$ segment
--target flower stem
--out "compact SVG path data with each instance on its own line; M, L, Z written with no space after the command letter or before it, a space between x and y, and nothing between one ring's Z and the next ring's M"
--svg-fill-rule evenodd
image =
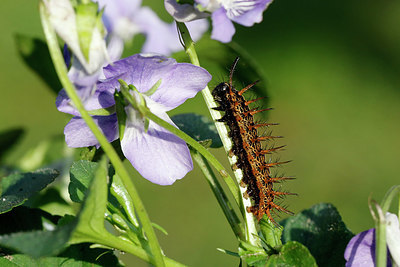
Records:
M212 109L212 108L217 106L211 94L210 90L208 86L202 90L202 94L213 120L217 123L215 123L218 132L222 141L224 148L227 153L231 150L232 146L232 142L228 135L227 129L224 123L216 122L217 120L221 118L221 113ZM246 190L245 188L239 187L240 193L240 205L242 214L245 219L246 225L246 237L247 241L253 245L261 247L260 239L256 237L258 236L254 218L252 214L247 212L246 209L247 206L251 206L251 200L242 197ZM195 49L194 43L187 28L185 24L181 22L176 22L183 41L185 50L189 57L192 64L200 67L200 63ZM243 176L242 170L238 169L234 171L237 183L240 184ZM236 161L236 157L227 157L232 166Z
M78 95L74 86L69 79L67 73L67 69L65 65L63 57L60 50L55 31L50 22L43 1L39 5L42 24L51 57L57 74L69 97L90 129L93 133L110 160L132 199L139 218L147 235L148 240L154 259L154 264L157 266L165 266L164 257L162 256L159 244L149 218L142 202L134 185L131 180L127 171L112 146L102 132L97 126L92 118L85 109Z
M382 200L381 205L376 207L378 212L377 216L376 229L376 245L375 252L376 258L375 263L378 267L382 266L386 266L387 260L387 254L386 231L386 214L389 210L391 203L393 199L396 195L400 196L400 185L396 185L391 187Z
M233 209L228 199L219 182L215 176L210 166L203 156L198 153L197 151L193 151L192 154L193 158L200 167L210 186L230 225L233 231L238 238L245 241L245 237L243 232L241 223Z
M85 238L86 242L91 241L89 242L101 244L108 247L117 249L131 254L136 256L141 259L152 264L157 265L157 263L154 257L150 255L143 249L127 241L116 237L112 235L108 235L104 238L97 236L89 236ZM187 265L185 265L175 261L165 256L162 256L165 262L165 266L170 267L183 267Z

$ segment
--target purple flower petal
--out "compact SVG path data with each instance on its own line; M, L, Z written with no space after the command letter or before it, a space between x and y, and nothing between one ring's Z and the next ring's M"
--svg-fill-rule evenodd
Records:
M375 258L375 230L374 228L360 233L352 238L346 248L344 256L347 262L346 267L352 266L353 267L357 267L374 266Z
M196 41L200 39L204 33L205 32L208 30L209 26L208 20L204 19L198 19L200 20L196 20L188 22L185 23L190 33L193 40ZM180 51L182 48L182 46L179 41L179 49L173 50L176 51ZM177 34L176 26L174 23L173 27L174 26L176 32L177 38L178 41L179 39L179 38Z
M99 144L97 140L82 118L78 117L73 117L64 129L65 138L66 142L69 147L77 147L98 146ZM116 114L108 116L92 116L95 122L103 132L107 138L110 143L118 138L118 126Z
M90 111L100 109L111 107L115 104L114 98L112 92L108 91L95 91L93 87L93 89L87 88L83 88L79 90L79 86L77 92L81 99L84 105L85 109ZM73 105L71 100L67 95L63 88L59 93L56 99L56 105L58 110L65 113L71 114L75 116L80 116L80 114L77 110Z
M103 21L106 26L108 31L113 31L118 25L118 19L126 17L124 18L132 17L140 8L142 1L138 0L97 0L100 8L105 8L104 11Z
M142 93L148 91L155 83L161 79L161 85L151 97L153 100L165 106L169 110L181 104L187 99L195 96L197 92L205 88L207 84L211 79L211 75L204 69L187 63L178 63L173 59L160 56L153 56L135 55L126 58L104 68L105 77L111 77L97 85L104 89L108 87L112 88L117 86L117 78L112 77L123 77L124 81L135 86Z
M109 39L115 41L116 37L122 44L124 41L131 40L135 35L140 33L146 36L146 40L142 48L142 53L156 53L168 55L176 51L182 50L182 46L180 44L175 23L167 23L160 19L154 11L147 6L141 7L141 1L117 0L99 0L100 6L105 8L103 19L109 34ZM200 24L204 27L195 27L196 32L192 32L193 38L196 42L208 28L208 23L204 21ZM111 58L113 54L119 54L112 51L108 51ZM119 45L115 48L118 52Z
M173 46L178 42L176 26L171 28L172 25L166 23L159 18L151 9L147 7L143 7L136 15L135 20L142 33L146 36L146 40L142 48L142 53L152 53L156 52L162 54L167 55L171 54Z
M165 55L169 55L174 52L182 50L183 48L180 42L176 24L174 23L168 24L158 18L158 16L150 9L144 6L136 15L135 19L138 26L146 37L146 40L142 48L142 53L157 53ZM187 26L194 41L200 39L204 32L208 29L209 25L207 20L195 20L197 21L188 22Z
M76 57L72 66L68 73L68 76L75 86L77 90L77 93L83 103L86 110L93 110L105 108L109 107L115 104L113 95L113 91L101 92L97 90L95 85L97 81L102 75L100 71L101 70L89 76L77 59ZM72 102L65 92L65 89L62 89L59 93L56 100L56 106L59 111L77 116L81 116L79 113L73 105Z
M263 17L262 18L263 13L268 6L272 1L273 0L261 0L257 1L254 1L254 4L251 9L248 9L239 13L240 15L230 17L232 18L230 19L241 25L249 27L254 25L254 23L259 23L262 21ZM246 1L251 3L253 1Z
M208 13L202 12L196 9L193 5L187 4L178 4L176 0L165 0L164 3L166 9L169 14L174 17L174 19L180 22L186 22L198 19L205 18L209 16Z
M373 228L358 234L351 239L347 246L344 255L345 260L346 258L346 267L356 267L375 266L375 228ZM388 253L387 266L391 266L391 261Z
M188 147L184 141L168 131L151 121L147 133L144 130L144 123L138 112L127 106L127 122L123 138L121 142L121 147L125 156L131 163L134 168L146 179L154 183L162 185L169 185L182 178L193 169L193 165ZM176 127L167 114L163 111L161 106L147 98L146 103L153 113Z
M222 7L212 13L212 23L213 27L212 31L211 38L222 42L227 43L231 41L233 36L235 32L235 29L233 24L231 20L227 17L226 12L226 10Z

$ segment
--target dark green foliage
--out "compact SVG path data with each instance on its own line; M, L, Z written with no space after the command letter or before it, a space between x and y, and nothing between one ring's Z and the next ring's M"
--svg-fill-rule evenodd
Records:
M48 48L45 42L39 39L21 35L16 35L15 40L18 51L20 55L28 66L46 83L53 92L57 94L62 88L52 63Z
M284 228L282 239L284 243L291 241L298 241L307 247L316 260L319 266L342 266L345 264L344 253L346 246L354 234L349 231L343 222L340 215L337 210L332 204L321 203L313 206L309 209L302 212L281 222L281 224Z
M294 241L290 241L283 246L278 254L272 255L264 266L269 267L289 267L298 266L317 267L315 260L306 247L300 243Z
M210 147L214 148L218 148L222 146L221 140L217 132L215 125L211 120L204 116L193 113L189 113L183 114L176 115L171 118L175 124L179 127L179 129L183 131L197 141L201 143L209 140L212 142Z
M48 226L55 226L60 218L59 216L54 216L50 214L39 209L34 209L23 206L19 206L7 213L0 214L0 235L4 235L12 233L20 232L24 232L38 230L43 230L43 224L45 221Z
M0 213L6 212L17 206L22 204L30 197L34 194L45 188L49 184L59 175L58 171L51 169L42 169L34 172L22 173L18 173L10 175L1 179L1 185L2 193L0 197Z
M114 237L106 231L104 227L104 211L107 200L105 196L107 192L106 173L105 163L103 160L102 168L87 169L88 165L84 163L75 166L75 173L80 177L87 175L94 177L101 177L99 181L93 185L89 187L88 191L92 197L88 197L84 203L83 209L77 218L69 215L62 218L58 216L53 216L39 209L31 209L27 207L17 207L11 211L0 215L0 249L4 256L0 260L0 266L57 266L61 265L74 266L120 266L118 260L111 250L96 248L90 248L90 244L80 244L67 247L68 242L72 238L74 243L79 243L84 242L86 234L100 238L103 234L108 238ZM17 253L23 253L23 255Z
M29 199L29 200L23 204L32 208L39 208L48 212L54 215L58 215L63 216L66 214L75 214L76 212L73 205L67 202L61 195L58 189L54 187L51 187L47 189L40 192Z
M65 247L75 227L75 223L71 223L61 227L57 227L54 231L40 231L20 232L14 233L7 235L0 236L0 246L11 249L18 252L29 255L33 257L38 257L54 255L62 251Z
M53 255L59 253L64 247L69 238L74 227L74 223L66 224L65 226L56 228L60 216L53 216L48 213L38 209L29 209L31 208L20 206L22 207L17 207L11 211L0 215L0 247L8 249L35 257Z
M72 266L86 267L107 266L121 266L115 254L110 250L99 248L90 248L91 244L85 243L86 244L72 245L66 249L56 257L43 257L35 259L27 255L15 254L6 255L0 258L0 266L8 266L12 267L21 266L40 267L63 266L67 267Z

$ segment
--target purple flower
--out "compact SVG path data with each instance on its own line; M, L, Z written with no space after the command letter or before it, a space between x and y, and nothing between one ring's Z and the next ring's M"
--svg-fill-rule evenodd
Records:
M348 244L346 248L344 256L347 262L345 267L354 267L375 266L375 248L376 244L375 237L375 228L365 231L360 233L352 238ZM386 215L386 222L387 226L386 231L386 236L387 244L389 249L387 257L387 266L392 266L391 258L389 252L390 251L393 258L395 262L399 261L400 235L399 222L397 216L388 212Z
M166 112L178 106L204 88L211 79L211 75L205 69L186 63L177 63L174 59L153 55L133 55L133 56L120 60L104 68L105 79L97 82L96 89L90 93L92 97L87 98L86 106L93 110L104 108L111 108L115 104L113 96L114 91L120 87L118 79L122 79L128 84L134 85L138 91L131 94L138 100L138 93L145 93L161 80L160 84L156 91L149 96L142 94L150 111L176 127L168 116ZM184 141L151 121L146 132L144 119L138 111L129 105L125 109L127 116L125 129L121 143L121 147L125 156L142 176L152 182L162 185L170 185L176 180L184 177L193 167L188 147ZM99 145L96 139L81 118L76 115L67 125L64 130L67 144L71 147L81 147ZM110 142L118 138L118 123L116 114L106 116L92 116ZM74 112L68 112L75 115Z
M142 53L157 53L167 55L183 49L180 43L175 23L169 24L161 20L149 7L141 6L141 0L98 0L100 7L104 7L104 11L103 20L110 34L110 41L114 42L116 47L119 47L122 54L123 42L131 39L137 34L142 34L146 36L146 40L142 48ZM192 33L195 40L199 39L208 28L208 21L197 21L187 24Z
M344 256L347 262L346 267L350 266L355 267L374 266L375 260L375 230L374 228L360 233L352 238L348 244L346 248Z
M210 12L213 26L211 38L226 43L231 41L235 31L233 22L249 27L262 21L262 15L264 11L273 0L195 0L195 5L193 6L189 4L178 4L176 0L165 0L164 2L166 9L177 21L186 22L206 17Z

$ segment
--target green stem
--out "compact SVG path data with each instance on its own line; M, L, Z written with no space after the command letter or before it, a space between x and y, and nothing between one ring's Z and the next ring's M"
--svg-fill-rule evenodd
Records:
M221 118L221 113L212 109L212 108L217 106L211 94L210 90L208 86L202 90L202 94L213 120L217 123L215 123L218 132L222 141L224 148L228 154L232 147L232 142L228 135L227 129L224 123L217 122L217 120ZM246 211L246 207L251 206L251 200L242 197L246 190L245 188L239 187L240 193L240 205L242 214L245 219L246 225L246 238L248 242L255 246L261 247L261 243L258 237L254 216ZM192 64L200 67L200 63L195 49L195 45L185 24L180 22L176 22L184 43L185 45L185 50L189 57ZM240 184L243 176L242 170L238 169L234 171L237 183ZM227 157L232 166L236 161L236 157Z
M125 240L116 237L112 235L107 235L107 237L99 236L90 236L86 234L85 237L85 242L90 242L100 244L112 248L129 253L136 256L141 259L152 264L156 265L158 264L156 260L153 256L148 254L145 250ZM163 259L167 267L183 267L187 265L185 265L175 261L163 255Z
M245 236L243 232L241 223L231 205L228 199L219 182L215 176L210 166L206 160L195 150L192 154L193 158L199 166L207 180L211 188L231 227L236 236L241 240L245 240Z
M400 193L400 185L395 185L394 187L393 185L385 195L381 203L381 204L382 209L384 213L385 215L387 211L388 212L392 201L394 197Z
M376 238L375 247L375 263L377 267L381 267L386 266L387 256L386 234L386 224L385 215L382 210L380 206L376 203L375 202L377 213L377 220L375 230L375 240Z
M150 248L154 257L155 265L160 266L165 266L164 261L159 244L149 218L137 191L129 176L129 175L114 149L102 132L95 123L92 118L85 109L78 95L74 86L69 79L67 73L68 71L65 65L63 57L59 47L56 34L50 22L43 2L40 2L40 12L42 24L52 60L57 74L67 94L94 135L100 144L104 152L106 153L130 195L135 206L135 209L146 233L148 238Z
M386 266L387 260L387 254L386 231L386 214L389 210L392 201L396 195L400 195L400 185L396 185L391 187L384 197L382 201L380 206L376 204L377 213L376 232L376 245L375 252L376 258L375 262L377 267Z

